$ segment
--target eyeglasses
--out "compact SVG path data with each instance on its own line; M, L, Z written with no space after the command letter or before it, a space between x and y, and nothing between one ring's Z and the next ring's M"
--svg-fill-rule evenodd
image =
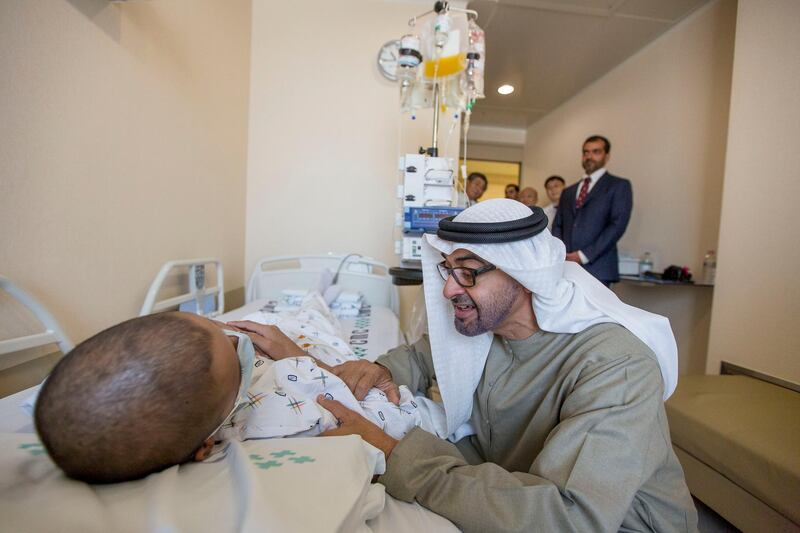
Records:
M456 267L452 268L447 266L445 261L437 264L438 271L445 283L452 274L457 284L464 288L469 288L475 286L477 276L484 273L497 269L495 265L489 264L479 268L475 269L464 267Z

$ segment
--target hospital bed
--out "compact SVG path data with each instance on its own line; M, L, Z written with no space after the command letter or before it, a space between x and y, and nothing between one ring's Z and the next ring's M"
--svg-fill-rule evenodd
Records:
M247 284L244 306L224 312L224 288L222 264L217 258L207 258L169 261L162 266L150 287L139 316L175 308L223 321L237 320L280 301L285 290L320 290L321 281L328 277L326 284L363 294L365 304L358 316L340 318L345 335L356 355L371 361L405 341L398 320L399 301L396 287L392 284L387 265L373 259L354 254L340 255L317 255L265 257L257 262ZM176 283L187 286L184 292L159 300L157 296Z
M0 510L5 526L19 530L104 531L138 531L158 529L202 531L236 530L417 532L421 530L436 532L458 531L449 521L417 505L401 502L385 494L381 485L370 483L372 472L382 459L357 437L258 440L232 444L213 462L187 464L172 468L139 481L107 486L91 486L66 479L49 460L35 434L30 416L19 407L39 386L0 399ZM224 312L222 265L214 258L168 262L159 272L141 310L142 314L178 307L223 321L240 318L275 301L284 289L315 289L321 276L332 274L343 288L363 292L368 303L357 317L341 319L356 354L371 361L403 340L397 317L397 295L384 264L359 256L267 257L258 262L248 282L244 307ZM158 293L175 278L188 285L188 291L159 300ZM41 305L34 311L52 332L61 330ZM215 270L216 282L209 284L205 274Z

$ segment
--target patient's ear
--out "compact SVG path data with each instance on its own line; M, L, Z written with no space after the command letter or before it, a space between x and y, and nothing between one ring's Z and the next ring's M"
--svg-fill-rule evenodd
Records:
M213 438L209 437L193 454L193 460L197 462L203 461L208 458L214 446L215 442Z

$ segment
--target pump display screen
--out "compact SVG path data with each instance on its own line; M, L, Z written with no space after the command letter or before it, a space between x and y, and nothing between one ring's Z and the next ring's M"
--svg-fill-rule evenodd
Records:
M412 207L405 209L404 218L404 231L425 232L435 232L438 228L438 224L440 220L447 217L454 216L461 212L464 208L442 207L424 207L422 208Z

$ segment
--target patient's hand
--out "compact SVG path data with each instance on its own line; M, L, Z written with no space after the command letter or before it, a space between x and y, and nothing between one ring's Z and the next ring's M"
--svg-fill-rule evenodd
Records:
M298 346L278 328L272 325L264 325L249 321L232 321L227 324L232 326L245 333L252 339L254 345L272 359L277 360L293 357L302 356L307 356L308 354Z
M400 403L400 395L398 386L392 380L392 376L388 369L380 365L362 360L346 362L333 368L333 373L342 379L357 399L362 402L371 388L376 387L385 393L390 401L396 404Z
M349 409L336 400L329 400L321 395L316 398L319 405L331 412L339 420L339 427L319 434L324 437L331 436L337 436L357 434L364 440L382 451L387 459L398 442L374 424L359 414Z

